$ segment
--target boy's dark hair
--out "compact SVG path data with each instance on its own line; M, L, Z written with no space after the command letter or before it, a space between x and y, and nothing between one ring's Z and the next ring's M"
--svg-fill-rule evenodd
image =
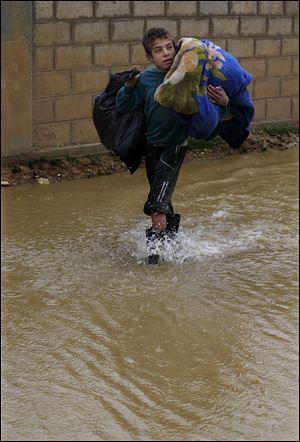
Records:
M175 44L173 39L169 31L163 28L150 28L144 35L142 43L146 53L151 55L152 45L155 39L160 38L167 38L172 40L174 45Z

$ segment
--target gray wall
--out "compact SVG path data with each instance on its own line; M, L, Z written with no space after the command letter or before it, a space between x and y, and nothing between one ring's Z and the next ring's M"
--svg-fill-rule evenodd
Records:
M99 140L91 118L94 96L105 87L111 72L120 71L136 64L146 68L147 62L141 43L142 34L150 27L163 26L170 30L175 39L185 36L207 38L235 55L243 66L253 75L253 81L249 88L256 108L254 125L298 124L298 52L299 3L295 1L74 1L35 1L2 2L2 156L32 152L43 155L47 152L62 152L68 149L80 152L99 147Z
M2 58L1 81L1 125L2 129L1 134L2 156L10 155L25 154L32 150L32 140L33 136L32 125L32 2L24 1L1 1L1 50Z

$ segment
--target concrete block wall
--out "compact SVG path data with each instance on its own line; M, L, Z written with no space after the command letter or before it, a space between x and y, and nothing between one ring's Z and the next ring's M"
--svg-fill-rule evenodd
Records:
M185 36L209 39L237 57L241 64L255 77L250 89L256 108L255 123L296 122L298 117L298 1L146 1L33 1L33 147L39 150L98 143L99 139L92 123L92 108L95 95L105 87L111 72L122 70L136 64L146 68L147 64L141 44L142 35L149 27L162 26L170 30L175 39Z

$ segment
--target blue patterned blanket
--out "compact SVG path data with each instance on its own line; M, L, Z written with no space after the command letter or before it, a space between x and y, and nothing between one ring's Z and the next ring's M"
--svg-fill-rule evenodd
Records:
M175 58L171 68L166 75L164 82L157 89L154 97L157 102L171 110L180 123L189 124L189 136L200 139L209 139L215 136L219 135L235 148L239 147L249 134L249 126L254 116L255 110L247 88L252 79L251 75L241 66L234 56L215 45L210 40L199 40L192 38L182 38L178 43L180 48ZM207 88L209 84L216 86L222 86L229 98L229 110L232 118L221 122L222 108L208 99Z

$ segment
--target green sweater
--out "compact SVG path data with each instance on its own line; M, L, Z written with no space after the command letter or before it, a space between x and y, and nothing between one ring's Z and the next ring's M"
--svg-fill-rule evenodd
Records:
M118 92L116 102L118 112L124 114L136 110L141 107L144 107L144 111L146 115L146 138L149 143L154 144L180 144L187 139L188 126L180 124L172 113L167 108L163 107L154 100L154 94L158 86L164 82L165 73L157 68L150 67L143 71L135 88L130 88L123 86Z

